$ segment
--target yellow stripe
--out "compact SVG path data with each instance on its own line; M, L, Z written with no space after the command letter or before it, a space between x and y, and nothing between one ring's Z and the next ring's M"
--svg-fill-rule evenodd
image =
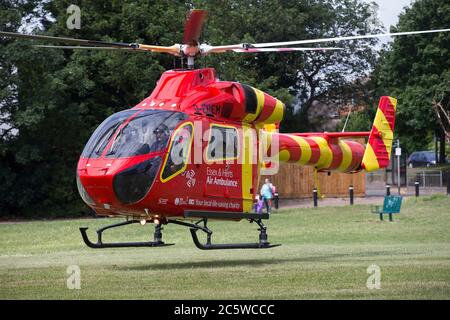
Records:
M390 97L389 98L389 99L394 109L395 110L396 110L397 104L397 99Z
M382 139L384 144L386 148L386 151L389 158L390 160L390 158L392 147L393 136L392 131L390 137L391 138L387 138L383 137Z
M279 161L284 162L285 162L289 161L290 157L290 152L287 150L281 150L279 153L278 158L279 156Z
M304 138L296 136L290 135L290 137L298 143L301 149L301 155L300 159L298 163L300 165L306 165L309 161L311 159L312 153L311 148L309 144Z
M263 92L255 88L252 88L255 92L257 100L257 109L255 113L254 114L250 113L245 117L243 121L247 123L251 123L252 122L258 117L261 112L264 105L264 101L265 101Z
M329 147L328 143L324 138L318 137L311 137L319 146L320 152L320 156L318 161L315 165L316 168L319 169L323 168L327 168L331 165L333 158L332 152L330 147Z
M243 124L242 128L243 130L243 142L242 155L243 159L242 168L242 196L243 202L242 204L243 208L243 212L251 212L253 203L253 194L251 193L253 173L252 171L253 147L253 142L252 127Z
M279 123L283 119L284 111L285 108L283 103L280 100L276 99L277 102L276 103L274 110L270 116L263 122L265 123Z
M365 152L363 158L362 163L364 164L365 170L369 172L372 171L379 169L379 163L378 163L376 155L371 145L367 144Z
M344 172L348 169L352 161L352 157L353 155L352 151L350 147L345 141L341 140L340 139L338 144L342 151L343 157L341 163L337 169L337 171Z
M276 132L277 130L276 126L274 125L276 124L264 124L263 126L266 131L271 132Z
M375 119L374 124L378 131L384 133L382 134L384 137L385 133L387 135L390 133L392 136L392 131L390 126L384 114L381 110L382 109L378 109Z

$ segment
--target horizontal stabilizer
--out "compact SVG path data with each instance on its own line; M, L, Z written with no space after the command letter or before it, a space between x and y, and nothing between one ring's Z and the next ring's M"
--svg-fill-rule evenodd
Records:
M328 138L346 138L365 137L369 137L370 133L371 132L319 132L313 133L315 132L312 132L308 133L295 133L292 135L303 137L321 137Z

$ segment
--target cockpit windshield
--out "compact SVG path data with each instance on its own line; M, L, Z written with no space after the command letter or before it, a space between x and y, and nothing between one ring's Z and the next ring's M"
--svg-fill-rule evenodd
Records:
M165 148L172 132L179 123L187 118L186 114L180 112L161 110L130 110L117 113L105 120L94 133L84 150L82 156L88 158L99 158L104 152L106 147L110 144L109 148L104 155L108 158L115 158L135 156L159 151ZM125 122L131 117L131 121ZM110 145L111 139L114 139Z
M112 115L102 122L98 128L94 132L85 147L82 153L82 157L87 158L99 158L108 144L109 141L112 137L119 126L127 119L137 112L134 110L126 110Z

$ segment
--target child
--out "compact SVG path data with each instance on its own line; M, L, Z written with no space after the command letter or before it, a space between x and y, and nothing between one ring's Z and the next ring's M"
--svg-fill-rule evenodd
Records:
M264 207L264 202L262 198L259 194L255 196L254 211L259 214L262 213L263 205Z

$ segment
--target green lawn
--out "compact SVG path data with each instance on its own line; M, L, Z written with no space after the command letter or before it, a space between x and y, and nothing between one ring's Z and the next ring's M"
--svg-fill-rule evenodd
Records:
M282 243L281 247L262 250L234 250L202 251L193 246L188 229L174 225L164 227L164 241L177 244L166 248L90 249L83 244L78 230L78 226L89 226L91 237L95 228L115 220L108 219L35 222L0 224L0 299L200 299L450 299L450 197L434 196L404 201L401 214L394 216L394 222L379 221L377 215L371 214L369 206L337 207L283 211L273 214L268 224L269 240L274 243ZM210 224L214 231L213 242L253 242L257 240L256 225L243 222L215 222ZM134 225L107 231L103 240L149 240L153 234L153 225ZM81 290L69 290L66 285L67 269L71 265L78 265L81 270ZM370 290L365 286L368 278L367 268L374 263L381 268L381 289Z

